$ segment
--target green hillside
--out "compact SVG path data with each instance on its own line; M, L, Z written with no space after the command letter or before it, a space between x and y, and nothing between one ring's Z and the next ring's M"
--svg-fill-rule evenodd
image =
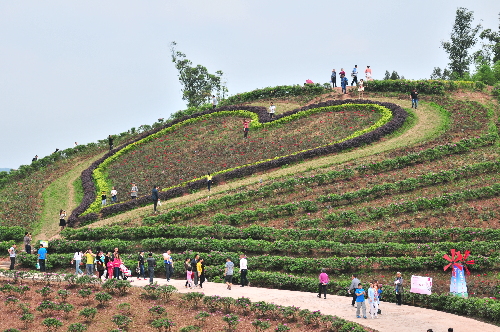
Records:
M171 248L177 261L198 253L206 258L209 278L216 281L221 277L220 267L228 255L236 259L242 251L249 255L250 279L253 285L259 286L309 291L316 287L316 277L320 268L327 268L332 279L330 292L343 294L351 273L358 273L363 281L377 279L385 284L390 284L396 271L401 271L408 279L411 274L433 276L436 301L448 292L450 273L441 269L448 263L441 257L451 249L470 250L475 263L468 284L470 297L496 297L500 289L498 285L500 232L500 173L498 127L500 107L487 91L477 91L473 84L423 83L419 108L412 110L409 98L401 86L393 87L390 83L367 85L364 101L351 100L341 109L334 109L327 103L343 103L337 92L323 89L314 97L272 95L277 88L239 95L234 107L226 103L220 111L231 112L180 119L180 125L172 129L172 123L159 126L152 136L130 138L131 145L121 150L104 155L96 153L86 161L88 178L94 171L93 192L83 192L79 208L73 211L74 225L91 225L67 229L49 243L50 250L64 258L50 262L52 268L63 268L74 250L86 247L109 249L117 247L127 255L128 264L133 266L133 255L138 249L150 250L157 255ZM383 117L383 110L389 103L407 113L403 124L374 139L354 145L345 140L345 148L334 152L312 153L297 159L281 159L340 141L344 138L355 139L378 129L370 127ZM266 115L263 108L270 100L290 113L288 105L299 105L307 115L290 121L262 121ZM119 203L100 209L97 191L117 186L121 195ZM153 215L149 195L153 183L165 188L159 215ZM467 313L460 306L449 308L432 304L420 295L408 294L407 302L457 313ZM498 322L500 305L488 302L484 309L470 314ZM258 117L263 125L252 127L247 143L242 138L242 117ZM127 200L130 182L140 183L143 197L134 202ZM206 191L202 177L206 172L219 173L211 192ZM275 161L268 168L254 166L267 158ZM22 255L23 266L33 266L34 258ZM35 225L35 215L23 227ZM392 300L393 294L388 290L386 300ZM279 112L278 118L292 115Z

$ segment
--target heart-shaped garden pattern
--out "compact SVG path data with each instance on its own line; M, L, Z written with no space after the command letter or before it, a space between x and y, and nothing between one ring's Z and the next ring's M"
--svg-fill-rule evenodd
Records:
M131 183L136 183L139 188L140 194L149 196L141 199L106 207L101 212L105 215L130 209L139 204L147 204L152 186L157 184L162 188L174 188L160 194L163 199L180 195L179 188L192 189L200 188L206 182L202 179L208 172L215 174L214 181L250 174L255 171L277 167L284 164L369 143L398 128L406 117L406 112L394 104L384 104L365 101L329 101L282 114L272 121L263 107L227 107L185 118L125 147L121 147L104 157L93 172L98 188L94 189L93 204L87 212L98 212L100 208L100 200L95 196L96 189L108 191L111 186L115 186L123 200L128 198ZM248 139L243 138L243 119L252 119Z

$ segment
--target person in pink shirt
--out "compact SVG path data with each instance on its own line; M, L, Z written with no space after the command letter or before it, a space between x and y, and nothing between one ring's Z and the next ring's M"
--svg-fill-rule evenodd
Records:
M373 80L372 77L372 71L370 67L371 66L367 66L367 68L365 70L365 75L366 81L370 81Z
M188 267L187 271L186 272L186 277L189 288L192 289L194 285L193 282L193 272L191 267Z
M316 297L321 298L321 293L325 294L324 295L324 299L326 299L326 294L327 286L329 282L329 278L327 274L325 269L322 269L320 274L319 277L319 293Z
M115 253L115 256L113 262L114 273L114 277L115 279L119 279L121 273L120 268L120 264L121 266L122 262L118 253Z
M243 121L244 129L244 138L246 139L248 135L249 129L249 125L252 120L248 119L246 119Z
M113 263L112 256L111 252L107 252L109 253L106 256L105 261L107 269L107 274L106 279L112 279L113 277Z

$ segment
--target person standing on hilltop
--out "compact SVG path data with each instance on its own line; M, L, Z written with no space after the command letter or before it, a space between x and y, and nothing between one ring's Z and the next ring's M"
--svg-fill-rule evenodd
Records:
M412 108L413 108L417 109L418 103L418 93L415 87L411 92L410 97L411 95L412 104Z
M66 216L66 211L65 211L61 209L59 215L59 226L62 228L60 229L61 231L66 227L66 223L65 219L67 215Z
M38 155L34 155L36 156L32 159L32 162L34 162L38 160Z
M351 83L351 86L355 85L354 84L354 82L357 86L358 82L357 77L358 76L358 72L357 65L355 65L351 73L351 75L353 79Z
M131 199L136 199L138 194L138 189L135 183L132 183L131 193L130 196L131 194Z
M344 76L346 75L341 75L340 78L341 76L341 81L342 93L346 94L347 93L346 90L347 92L348 79Z
M368 81L374 80L372 78L372 71L370 67L371 66L367 66L367 68L365 70L365 79Z
M113 148L113 140L114 140L111 134L110 136L109 134L108 138L109 148L110 152Z
M343 75L345 76L345 72L343 68L341 68L341 71L339 73L340 76Z
M333 69L331 74L331 78L332 88L337 87L336 82L336 76L337 74L335 69Z
M360 79L358 86L358 99L363 98L364 92L364 83L363 79Z

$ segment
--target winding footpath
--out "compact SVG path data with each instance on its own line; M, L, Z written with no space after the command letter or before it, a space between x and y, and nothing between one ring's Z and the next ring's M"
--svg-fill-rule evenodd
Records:
M324 314L335 315L348 320L353 321L382 332L424 332L431 328L436 332L445 332L452 326L455 332L500 332L500 327L469 318L434 310L405 305L399 306L393 303L382 302L380 306L382 313L378 319L357 319L355 315L356 309L351 306L351 297L328 295L326 299L320 298L314 293L253 287L241 287L233 284L232 290L227 290L225 284L205 282L203 289L190 290L184 287L185 280L171 280L168 284L175 286L180 293L193 292L197 291L209 296L216 295L234 297L232 298L245 297L250 298L251 302L264 301L285 306L295 306L313 311L319 310ZM150 280L138 280L133 276L131 285L138 286L145 286ZM166 279L153 279L161 285L167 284ZM251 283L251 271L249 277Z

